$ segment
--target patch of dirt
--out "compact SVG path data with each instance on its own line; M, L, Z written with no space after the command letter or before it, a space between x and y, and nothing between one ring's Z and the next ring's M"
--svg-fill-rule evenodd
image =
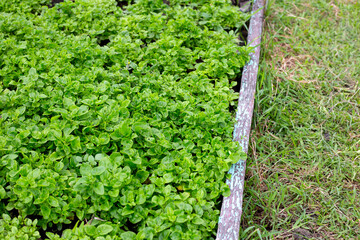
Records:
M326 141L330 141L331 140L331 136L328 132L324 132L323 135L323 136Z
M98 40L98 42L99 46L103 46L101 47L108 45L106 44L110 43L110 40L108 39L104 39L102 40Z
M272 223L270 219L266 217L266 213L264 211L260 206L256 206L255 209L254 211L253 209L253 223L264 226L268 231L271 231L273 227ZM245 221L243 222L241 222L242 228L245 229L249 227L250 227Z
M117 4L117 8L118 7L122 8L128 5L128 2L126 1L116 0Z
M118 7L119 7L124 10L125 7L129 5L134 3L134 1L129 2L128 0L116 0L117 6Z
M293 236L294 240L305 240L310 239L317 238L319 237L317 233L311 233L310 231L305 229L300 228L295 230L294 229Z
M339 239L336 234L332 232L325 229L319 229L313 228L310 230L302 228L298 228L290 232L288 231L282 233L274 238L274 239L281 240L323 240L337 240Z

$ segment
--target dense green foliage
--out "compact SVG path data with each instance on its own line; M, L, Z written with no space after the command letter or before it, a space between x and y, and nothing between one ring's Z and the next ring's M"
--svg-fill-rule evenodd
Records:
M16 240L21 239L36 240L40 238L40 234L37 230L37 221L36 219L33 221L29 219L23 219L21 216L13 218L6 214L2 214L0 221L0 235L1 239L8 240Z
M49 1L40 0L14 1L0 0L0 212L4 213L0 227L0 236L10 238L25 231L32 240L42 232L50 239L206 239L214 237L219 213L217 206L222 196L230 193L224 182L230 165L239 159L241 152L238 145L232 141L234 115L228 109L237 97L231 89L235 84L232 80L238 75L247 58L250 48L237 46L236 32L248 18L226 0L175 1L140 0L126 7L120 7L115 0L86 0L66 1L48 9Z

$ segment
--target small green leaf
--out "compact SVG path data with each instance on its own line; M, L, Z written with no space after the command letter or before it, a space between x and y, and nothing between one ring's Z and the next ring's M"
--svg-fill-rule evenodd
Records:
M103 166L99 166L92 169L92 175L97 176L95 175L100 175L107 169Z
M57 162L54 167L54 170L57 172L61 171L64 167L64 163L62 162Z
M225 197L229 197L231 195L231 191L229 187L227 186L229 185L224 185L226 186L222 186L221 191L224 193L222 195Z
M109 196L115 198L117 198L119 195L119 189L114 189L116 190L112 190L108 192Z
M118 166L122 164L123 162L123 158L124 158L121 153L117 152L113 152L110 156L111 161L114 165Z
M193 220L193 223L197 225L205 225L205 221L199 217L197 216L195 216Z
M14 160L19 156L16 154L8 154L4 156L3 155L2 159Z
M100 195L104 195L104 187L103 183L99 182L96 182L94 185L94 190L96 194Z
M127 206L123 208L121 214L123 216L124 216L134 213L134 212L133 208L132 210L130 206Z
M113 232L113 227L110 225L106 224L102 224L97 227L97 231L99 235L105 235L111 232L112 230Z
M144 132L145 131L150 129L150 125L149 127L148 123L144 122L136 122L135 124L134 122L133 129L135 132L140 134Z
M138 194L136 198L137 205L138 204L140 205L146 202L146 196L144 191L141 187L138 192Z
M28 175L32 175L32 178L36 179L40 177L41 176L41 172L40 169L35 169Z
M4 188L2 188L4 187L0 185L0 199L4 199L6 196L6 192Z
M120 234L121 239L126 240L135 240L136 238L136 234L133 232L128 231Z
M96 161L100 161L104 158L107 157L103 154L100 153L95 155L95 159Z
M132 132L131 128L128 121L124 121L119 125L118 125L114 132L111 134L111 138L115 140L118 140L122 138L130 136Z
M163 177L165 181L165 183L169 183L173 181L174 179L174 175L173 177L172 173L166 173L166 175L165 173Z
M140 171L137 171L136 175L136 179L137 177L140 181L142 183L147 180L147 179L149 176L149 172L142 170L138 170Z
M33 199L33 195L32 194L28 192L26 196L23 198L23 202L27 204L29 204Z
M36 69L32 67L31 69L30 67L29 74L30 75L37 75L37 70Z
M48 219L50 215L51 211L51 209L46 205L48 204L41 204L40 208L41 210L42 216L43 214L44 219Z
M183 214L179 214L181 215L177 215L176 220L177 223L183 223L187 221L188 220L187 215Z
M85 229L86 234L90 235L91 236L95 236L97 234L97 230L95 226L91 225L85 225L84 229Z
M110 138L109 134L105 133L101 133L99 137L98 136L100 146L101 145L105 145L109 143L110 139Z
M58 207L59 205L59 203L57 199L52 196L49 196L48 201L50 205L50 206L54 207Z
M131 132L131 128L130 125L128 121L123 121L120 126L119 131L122 136L126 137L130 135L132 131Z
M80 171L81 175L85 176L87 175L91 175L92 171L92 167L87 163L83 164L80 166Z
M80 139L81 138L77 137L75 139L71 141L70 145L72 149L72 150L76 151L80 151L81 149L81 144Z
M70 107L75 105L75 103L72 99L65 97L63 99L63 103L64 107L68 109Z

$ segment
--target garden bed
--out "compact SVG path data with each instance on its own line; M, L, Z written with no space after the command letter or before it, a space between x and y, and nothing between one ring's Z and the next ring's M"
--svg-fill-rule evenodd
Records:
M0 3L0 166L0 209L3 214L0 224L0 237L28 235L29 239L69 239L73 238L86 239L207 239L215 237L221 197L231 195L225 180L230 166L245 156L238 144L232 141L234 113L230 110L238 96L233 90L252 49L247 46L239 46L238 33L250 16L226 1L153 1L141 0L129 5L130 1L87 0L65 1L27 0Z

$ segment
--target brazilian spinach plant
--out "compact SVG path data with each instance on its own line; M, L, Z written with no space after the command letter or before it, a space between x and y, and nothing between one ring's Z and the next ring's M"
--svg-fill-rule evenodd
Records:
M146 0L126 1L104 0L67 0L52 7L50 0L0 0L0 211L2 215L0 222L0 239L98 239L200 239L213 239L216 232L221 197L231 194L225 182L229 167L243 155L239 146L232 139L234 115L229 109L237 97L232 88L252 49L238 46L237 33L250 16L241 12L227 0Z

